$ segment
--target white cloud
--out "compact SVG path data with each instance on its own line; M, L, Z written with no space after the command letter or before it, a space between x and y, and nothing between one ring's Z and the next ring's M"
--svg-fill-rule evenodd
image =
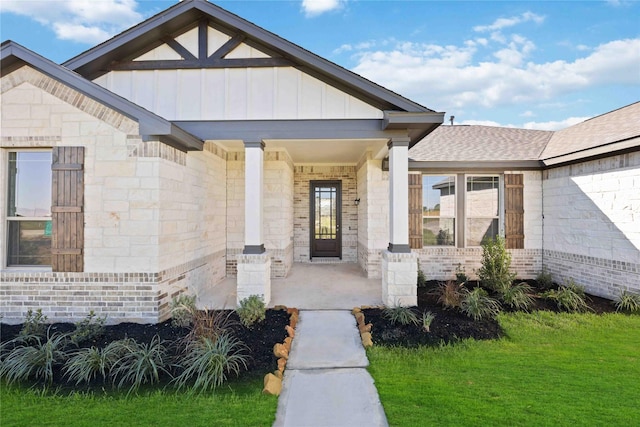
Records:
M527 59L528 54L535 48L534 44L521 36L512 36L507 46L496 46L493 60L489 57L476 58L477 46L465 43L461 46L446 46L401 42L396 42L388 48L357 52L357 62L354 71L395 91L404 94L427 106L437 106L439 110L450 111L477 106L488 108L549 100L592 87L613 84L640 85L640 76L638 72L640 64L637 54L640 49L640 39L617 40L602 44L574 61L560 60L536 63Z
M342 8L343 4L346 0L302 0L302 9L307 17L311 17L315 16L334 10Z
M465 125L476 125L483 126L502 127L514 127L511 125L503 125L497 122L488 120L465 120L460 123L460 124Z
M520 114L520 117L535 117L535 113L529 110L526 111Z
M142 15L136 11L138 4L136 0L103 0L99 1L85 0L48 1L38 0L25 1L21 0L1 0L0 6L2 13L13 13L26 16L52 29L58 39L69 40L81 43L93 44L101 42L143 19Z
M473 30L477 32L494 32L526 22L532 21L538 24L542 23L546 17L530 12L526 12L518 16L507 18L500 18L496 20L490 25L478 26L473 27Z
M590 118L591 117L570 117L560 121L536 122L529 122L525 123L522 127L526 129L541 130L548 130L552 131L559 130L569 127L582 122Z

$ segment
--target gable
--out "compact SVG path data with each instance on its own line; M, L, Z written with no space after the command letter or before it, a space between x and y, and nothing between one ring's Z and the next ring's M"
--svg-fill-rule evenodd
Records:
M134 59L164 44L177 49L184 61L180 69L217 67L223 68L254 67L292 67L381 111L413 112L436 116L440 124L442 115L384 88L273 34L207 1L193 1L188 0L179 3L104 43L62 64L92 80L118 68L159 69L168 64L141 64ZM216 55L208 45L210 35L201 36L206 28L213 28L231 38L223 46L237 48L223 51L224 55ZM195 39L196 27L198 35L197 56L193 46L182 46L191 44L190 37ZM250 48L255 50L251 52L242 51ZM202 67L204 59L208 64ZM171 41L162 40L168 37ZM169 52L163 47L164 53Z

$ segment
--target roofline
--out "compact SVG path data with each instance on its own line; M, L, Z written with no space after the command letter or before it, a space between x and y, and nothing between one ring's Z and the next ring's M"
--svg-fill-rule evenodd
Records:
M453 172L457 171L468 172L494 172L520 170L541 170L543 166L542 162L537 160L515 160L493 161L418 161L409 159L409 171L434 172Z
M586 161L593 160L636 151L640 151L640 136L633 137L574 152L560 155L541 160L547 169Z
M29 65L52 78L117 111L129 118L138 122L140 135L157 137L162 141L182 150L203 150L203 142L197 138L163 118L121 97L69 70L10 40L2 43L0 50L0 60L2 64L2 75L13 72L18 64ZM8 73L4 66L8 62Z
M196 9L227 25L232 26L249 36L267 44L271 49L282 52L295 58L301 64L297 68L314 76L323 75L341 85L353 88L365 98L369 98L371 102L378 99L379 104L388 104L385 109L395 109L414 112L435 112L427 108L315 54L218 6L202 0L184 0L135 26L115 36L111 39L62 63L69 69L76 70L124 45L129 42L190 10Z

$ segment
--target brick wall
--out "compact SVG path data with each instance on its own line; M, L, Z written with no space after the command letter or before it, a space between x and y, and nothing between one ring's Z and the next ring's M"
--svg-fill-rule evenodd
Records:
M572 277L578 284L585 286L590 293L611 298L617 296L621 289L640 291L640 228L638 224L640 212L640 151L547 170L543 175L544 205L544 249L543 262L546 269L560 282Z

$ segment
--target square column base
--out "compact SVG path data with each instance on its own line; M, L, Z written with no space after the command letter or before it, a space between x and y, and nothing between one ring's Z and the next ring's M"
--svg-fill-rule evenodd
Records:
M393 253L386 250L382 252L382 302L387 306L413 306L417 305L417 255L413 253Z
M244 299L252 295L258 295L262 297L265 305L269 305L271 294L271 261L270 256L266 253L260 254L237 254L237 305Z

